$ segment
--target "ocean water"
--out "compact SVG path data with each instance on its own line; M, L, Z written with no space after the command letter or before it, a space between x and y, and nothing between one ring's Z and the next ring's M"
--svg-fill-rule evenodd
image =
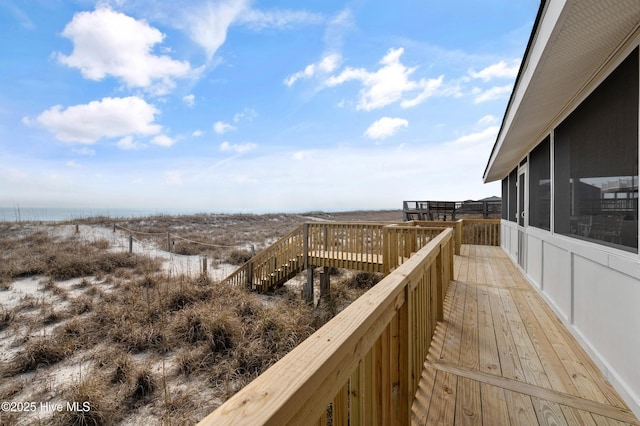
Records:
M67 221L77 219L98 217L121 218L127 218L144 217L158 215L180 215L202 213L202 211L179 209L153 209L109 208L57 208L35 207L23 207L16 206L12 207L0 207L0 222L43 221Z

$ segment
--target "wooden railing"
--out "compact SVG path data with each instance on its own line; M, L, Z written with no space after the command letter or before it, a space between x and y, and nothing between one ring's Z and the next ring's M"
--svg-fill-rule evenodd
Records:
M262 250L242 265L233 273L223 280L224 283L230 284L236 286L245 286L249 288L255 288L259 290L265 290L271 283L276 282L294 272L300 271L303 266L303 257L305 236L304 233L304 227L300 226L287 234L268 247Z
M388 273L421 248L444 228L439 228L397 225L384 223L325 222L327 223L306 223L292 231L259 253L239 267L236 271L223 280L223 283L265 291L284 282L299 272L310 266L319 267L334 267L373 272Z
M405 223L409 226L428 227L443 227L452 228L454 232L455 254L459 255L462 243L462 232L463 220L451 221L415 221L410 221Z
M456 221L411 221L406 224L410 226L433 227L449 227L454 229L455 249L455 254L460 254L461 244L500 246L500 219L461 219Z
M462 244L481 245L500 246L500 219L464 219L462 222Z
M425 227L394 225L390 225L383 228L384 236L383 252L382 256L383 266L383 271L387 274L403 263L423 247L431 240L445 229L444 227Z
M500 216L502 201L498 200L462 201L426 201L403 201L403 220L408 221L413 219L422 220L438 220L442 216L445 221L448 217L451 221L455 221L457 215L482 215L482 219L487 219L492 215L496 218Z
M382 265L382 259L384 240L383 229L388 224L378 223L327 222L329 223L308 223L308 247L309 253L308 264L316 266L339 267L370 272L383 272Z
M426 355L437 321L443 319L443 300L449 282L453 275L453 230L446 229L431 240L414 255L310 337L203 420L201 425L273 424L327 425L327 408L331 406L331 425L409 424L412 406Z

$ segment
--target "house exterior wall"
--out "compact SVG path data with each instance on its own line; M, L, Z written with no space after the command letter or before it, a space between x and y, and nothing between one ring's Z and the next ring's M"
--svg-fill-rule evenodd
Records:
M520 264L522 271L594 360L627 402L636 415L640 415L640 255L638 251L601 242L585 240L576 235L563 235L554 231L554 195L552 191L551 198L551 230L546 230L527 225L519 226L517 222L501 219L502 247L516 265ZM551 160L553 164L553 130L562 123L564 119L584 101L583 96L567 114L551 126ZM518 232L524 236L524 262L520 261ZM637 39L633 45L627 48L627 54L638 47ZM525 185L525 199L528 203L529 185ZM503 194L503 203L510 203L507 199L513 194ZM602 83L602 79L593 85L592 92ZM611 66L607 72L612 73L619 63ZM551 179L553 187L555 177L552 172ZM640 65L636 71L640 73Z
M640 262L636 255L559 235L533 228L525 228L527 261L523 272L594 360L610 381L623 396L637 414L640 404L640 324ZM502 219L502 247L517 265L517 224Z

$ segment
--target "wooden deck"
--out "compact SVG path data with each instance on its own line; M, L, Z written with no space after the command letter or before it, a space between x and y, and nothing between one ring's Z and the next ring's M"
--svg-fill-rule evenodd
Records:
M481 424L488 425L613 425L640 424L605 378L554 314L499 247L463 245L460 256L455 257L454 280L449 287L444 306L445 320L438 324L427 358L412 410L412 424L443 425Z

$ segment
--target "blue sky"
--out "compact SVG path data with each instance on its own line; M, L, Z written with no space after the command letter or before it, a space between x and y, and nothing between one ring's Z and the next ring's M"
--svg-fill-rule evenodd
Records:
M402 200L429 199L476 199L500 194L499 183L483 185L481 176L499 127L539 5L538 0L388 1L296 1L205 0L161 2L147 0L79 1L47 0L1 0L0 11L0 207L86 207L177 208L217 212L267 212L401 208Z

